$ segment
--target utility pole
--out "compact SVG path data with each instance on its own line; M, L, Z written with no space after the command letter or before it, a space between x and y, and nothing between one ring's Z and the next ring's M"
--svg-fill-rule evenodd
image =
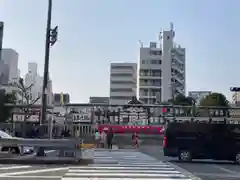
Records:
M42 102L41 117L40 124L41 126L44 122L46 118L47 102L47 91L49 79L49 62L50 50L50 46L53 46L57 40L58 30L58 26L54 27L53 29L51 28L52 10L52 0L48 0L48 6L47 23L46 34L45 49L45 53L44 72L43 82L42 97Z
M174 71L172 75L173 75L173 81L171 82L172 88L172 98L173 104L172 105L173 117L175 120L175 109L174 105L175 101L176 85L176 76L175 78L176 75Z
M0 23L0 60L2 60L2 50L3 38L4 24L1 20Z

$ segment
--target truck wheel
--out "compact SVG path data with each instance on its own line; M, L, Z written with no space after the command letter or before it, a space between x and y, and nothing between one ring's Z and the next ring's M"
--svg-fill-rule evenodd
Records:
M182 161L186 161L184 162L188 161L191 161L192 160L192 156L190 151L186 150L183 150L179 151L179 160Z

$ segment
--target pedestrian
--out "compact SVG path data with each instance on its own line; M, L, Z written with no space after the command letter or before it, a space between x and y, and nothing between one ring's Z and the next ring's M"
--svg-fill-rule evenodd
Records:
M112 128L109 128L107 132L107 141L108 149L112 149L112 141L114 136Z
M132 136L132 144L133 148L138 148L139 146L139 137L137 133L135 132Z
M95 132L95 140L97 148L99 148L100 144L101 137L97 129Z
M101 133L101 147L104 148L106 147L106 140L107 132L108 128L104 128Z

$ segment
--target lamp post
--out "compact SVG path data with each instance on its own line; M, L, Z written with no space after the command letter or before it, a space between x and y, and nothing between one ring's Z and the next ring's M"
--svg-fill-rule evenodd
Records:
M52 10L52 0L48 0L48 4L47 23L46 34L45 49L45 53L44 72L43 82L42 97L42 102L41 115L40 124L41 126L44 122L46 118L47 100L47 90L49 78L49 62L50 50L50 46L53 46L57 40L58 30L58 26L55 26L52 30L51 28Z
M0 21L0 60L2 60L2 48L3 38L4 24L4 23Z

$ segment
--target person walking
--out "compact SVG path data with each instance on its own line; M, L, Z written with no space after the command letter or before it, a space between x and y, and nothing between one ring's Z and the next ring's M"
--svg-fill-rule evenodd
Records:
M132 136L132 144L133 148L138 148L139 146L139 137L137 133L135 132Z
M114 136L112 128L109 128L107 132L107 141L108 149L112 149L112 141Z
M99 132L98 131L97 129L95 132L95 139L97 148L101 147L100 146L100 143L101 137Z
M101 133L101 147L104 148L105 148L107 143L106 142L107 130L109 129L104 128Z

